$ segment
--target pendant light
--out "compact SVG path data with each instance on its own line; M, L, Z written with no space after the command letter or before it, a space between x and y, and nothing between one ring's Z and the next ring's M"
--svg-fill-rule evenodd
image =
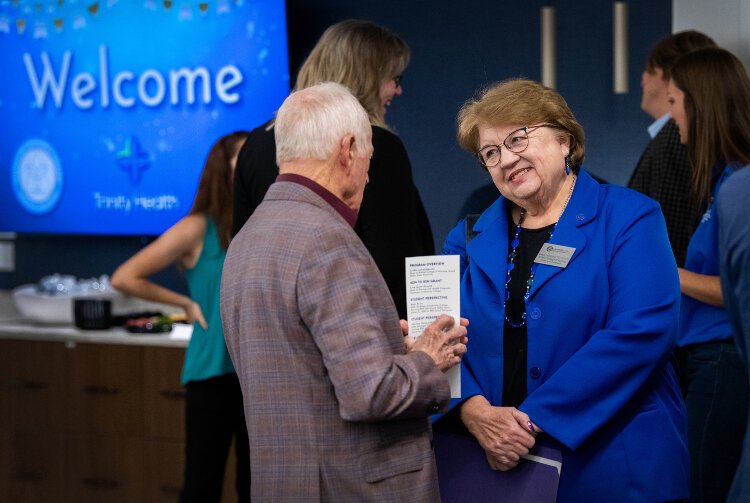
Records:
M625 94L629 92L628 79L628 7L626 1L615 1L613 8L613 89L615 94Z
M541 81L543 85L554 89L556 86L556 65L555 24L555 8L548 4L541 7Z

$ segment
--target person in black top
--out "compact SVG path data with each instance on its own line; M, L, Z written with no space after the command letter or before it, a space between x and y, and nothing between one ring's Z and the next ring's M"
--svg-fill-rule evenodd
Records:
M366 187L355 230L371 254L385 280L401 318L406 318L406 300L404 262L405 257L434 254L434 241L429 221L418 191L413 181L409 158L402 142L385 124L385 113L393 98L402 93L401 80L410 56L407 43L387 29L365 21L347 20L328 27L299 71L296 88L301 89L326 81L334 81L349 87L368 113L372 127L373 156L370 163L369 182ZM238 232L260 203L278 174L272 120L252 131L239 156L235 177L234 193L233 234Z
M680 57L692 51L706 47L715 47L715 42L705 34L692 30L688 30L670 35L656 44L651 51L641 81L642 93L641 108L656 121L647 129L652 139L645 149L628 183L628 187L655 199L660 205L665 218L670 241L678 267L684 266L688 243L700 219L701 207L690 186L692 171L686 148L680 141L678 129L675 123L670 117L670 106L667 95L667 88L671 75L671 68Z

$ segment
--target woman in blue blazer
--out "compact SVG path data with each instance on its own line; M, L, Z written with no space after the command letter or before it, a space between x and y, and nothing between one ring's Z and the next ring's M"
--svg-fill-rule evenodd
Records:
M463 360L461 420L485 451L491 468L510 471L537 441L558 448L564 454L557 502L664 502L687 497L689 472L684 408L671 360L678 325L680 294L677 271L660 209L654 201L628 189L600 184L580 168L584 153L584 133L562 97L553 90L527 80L509 80L491 86L478 99L465 103L459 115L458 138L462 148L475 153L490 175L502 196L476 220L468 246L464 221L448 234L444 252L462 255L461 315L471 320L468 333L471 344Z

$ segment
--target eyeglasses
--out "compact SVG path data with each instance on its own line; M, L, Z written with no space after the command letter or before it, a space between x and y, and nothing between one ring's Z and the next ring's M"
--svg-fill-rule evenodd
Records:
M541 125L523 127L513 131L504 139L503 144L511 153L521 153L528 147L529 141L528 133L540 127L555 127L554 125L548 124L539 124ZM501 156L501 145L486 145L475 154L481 164L487 168L496 166L500 162Z
M395 87L401 87L403 78L403 75L398 75L392 78L393 82L394 80Z

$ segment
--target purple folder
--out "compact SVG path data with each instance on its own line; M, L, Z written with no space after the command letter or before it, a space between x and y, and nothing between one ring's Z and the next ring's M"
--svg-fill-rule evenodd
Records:
M489 465L484 451L474 437L459 434L443 432L434 432L434 443L441 499L443 503L481 502L552 503L556 500L562 457L560 450L541 445L535 446L516 468L505 472L492 470Z

